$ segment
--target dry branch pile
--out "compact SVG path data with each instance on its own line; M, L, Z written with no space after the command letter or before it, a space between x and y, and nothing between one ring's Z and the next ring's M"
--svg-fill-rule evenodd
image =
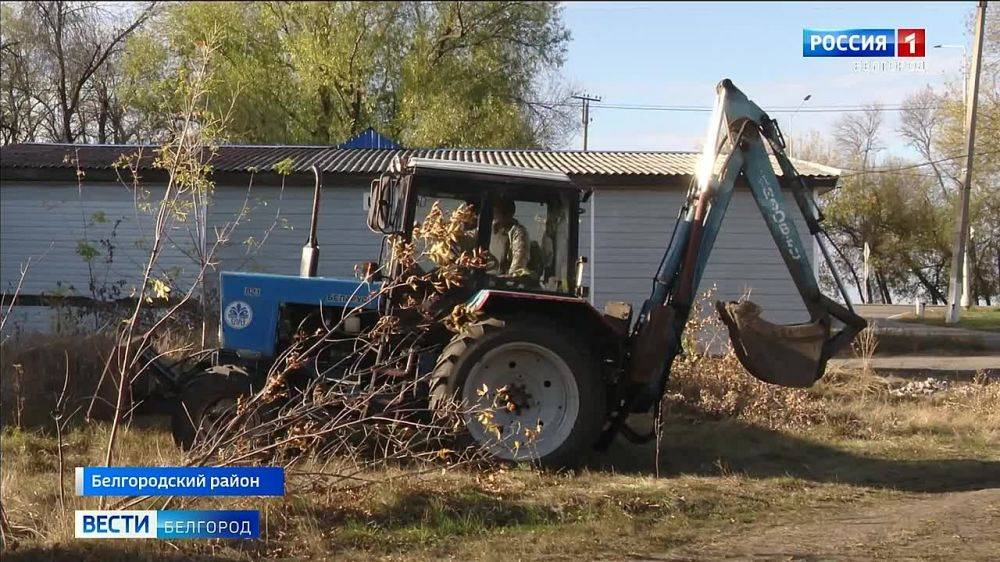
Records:
M319 461L320 469L310 472L312 476L354 485L359 472L390 464L416 466L432 460L437 466L453 466L478 457L472 448L455 447L455 437L463 430L462 413L455 404L430 411L426 400L430 369L420 363L421 352L433 357L443 329L459 333L477 314L465 307L462 286L488 265L482 250L470 250L466 237L477 217L467 205L445 214L436 203L424 221L415 227L412 238L389 237L390 260L377 272L367 272L363 282L381 276L379 284L359 286L376 288L365 294L352 295L351 304L333 318L318 313L300 323L291 343L271 366L262 390L238 402L235 414L201 429L188 456L192 464L273 464L292 466L307 460ZM345 323L364 314L366 306L378 302L382 313L359 334L344 333ZM389 297L397 305L387 310L383 305ZM425 272L420 264L431 266Z

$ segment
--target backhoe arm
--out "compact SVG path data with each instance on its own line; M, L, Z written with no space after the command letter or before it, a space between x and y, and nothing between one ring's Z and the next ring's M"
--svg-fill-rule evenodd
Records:
M698 287L736 185L749 188L809 314L810 322L785 326L773 324L760 317L761 307L748 301L715 304L728 329L736 354L749 373L766 382L795 387L810 386L824 374L827 360L867 325L850 307L848 296L831 263L831 270L847 307L823 295L786 201L788 191L820 249L823 257L830 265L828 251L819 237L822 219L811 192L785 153L785 144L776 123L727 79L718 85L713 116L697 176L690 189L654 281L651 297L646 300L629 340L628 375L631 384L625 398L630 412L648 411L662 396L674 357L681 352L681 336L697 294ZM783 175L784 187L779 181L767 149L765 139ZM833 319L840 320L835 331Z

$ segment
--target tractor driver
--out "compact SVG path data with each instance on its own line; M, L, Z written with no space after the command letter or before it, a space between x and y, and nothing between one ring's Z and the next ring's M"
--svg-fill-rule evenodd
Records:
M528 231L515 218L515 204L511 199L499 198L493 201L493 212L492 231L490 239L489 252L496 260L496 266L489 271L503 277L523 277L531 274L528 267L530 255Z

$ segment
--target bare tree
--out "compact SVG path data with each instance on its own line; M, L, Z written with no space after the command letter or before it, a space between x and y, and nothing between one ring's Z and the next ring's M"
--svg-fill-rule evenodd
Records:
M838 120L834 134L835 141L844 156L849 162L859 165L862 173L866 173L870 168L878 154L884 148L881 144L880 135L883 120L882 107L878 104L871 104L860 113L847 113Z
M904 108L901 114L901 123L898 131L906 141L930 166L940 187L943 201L948 199L949 185L954 186L957 180L941 162L942 158L939 145L945 124L940 106L942 102L941 97L928 87L908 97L904 102Z
M881 107L876 103L866 108L863 112L846 114L838 120L834 133L835 143L840 152L841 159L854 169L853 180L858 191L865 193L869 172L879 153L883 148L880 142L880 131L883 119ZM855 228L842 228L841 232L849 238L851 247L860 252L867 242L870 246L874 241L867 239L872 226L867 216L862 214L857 217L860 221ZM870 301L869 287L858 286L863 301Z
M212 152L208 145L214 133L225 128L223 124L214 120L200 121L209 92L206 85L208 68L215 49L215 42L198 46L199 58L192 62L188 81L178 85L178 93L182 95L181 120L170 142L158 149L155 165L167 173L168 180L153 208L152 243L144 259L145 263L137 280L135 301L127 318L119 325L114 352L107 359L101 381L110 375L117 391L104 463L108 467L113 462L116 442L121 423L128 412L124 407L131 384L148 360L146 353L152 349L152 337L192 299L197 289L202 286L208 268L212 266L219 247L226 243L239 221L245 217L246 205L236 213L232 221L215 229L216 239L213 244L203 246L200 266L186 291L148 328L143 324L143 314L149 301L167 296L170 291L168 285L156 275L162 253L172 243L168 233L182 218L193 212L206 200L213 185L208 177ZM128 157L123 157L116 167L127 169L135 190L144 190L139 169L142 153L138 152Z
M34 23L28 18L18 17L12 4L1 5L3 24L0 28L0 143L34 142L39 135L47 108L42 68L44 61L39 57L34 56L39 40Z
M5 141L34 140L42 126L48 140L71 142L108 139L107 128L112 119L110 107L112 91L99 73L123 47L125 40L151 17L156 7L156 2L144 4L132 14L119 9L111 10L95 2L36 1L21 5L17 14L10 10L6 19L16 19L21 31L18 37L4 38L4 66L17 70L8 87L6 78L4 90L11 90L15 84L20 84L16 98L19 104L9 119L5 116ZM43 116L38 122L29 119L39 113ZM87 110L87 104L96 104L96 111ZM38 69L28 66L35 63L42 65ZM93 116L97 117L96 123L89 120ZM11 133L24 129L24 134Z

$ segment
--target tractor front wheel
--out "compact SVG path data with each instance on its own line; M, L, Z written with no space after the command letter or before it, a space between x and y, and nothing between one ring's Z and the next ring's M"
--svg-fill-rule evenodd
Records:
M238 367L215 367L191 380L184 388L179 402L172 415L171 426L173 437L176 444L185 450L190 449L198 434L209 430L222 419L232 416L235 412L238 399L253 393L250 378Z
M598 439L606 414L606 389L597 362L581 342L575 342L565 329L538 319L497 320L489 319L473 324L457 336L444 348L435 368L431 389L431 406L441 410L448 404L457 404L465 423L466 436L492 456L511 461L534 461L549 467L566 467L579 463Z

